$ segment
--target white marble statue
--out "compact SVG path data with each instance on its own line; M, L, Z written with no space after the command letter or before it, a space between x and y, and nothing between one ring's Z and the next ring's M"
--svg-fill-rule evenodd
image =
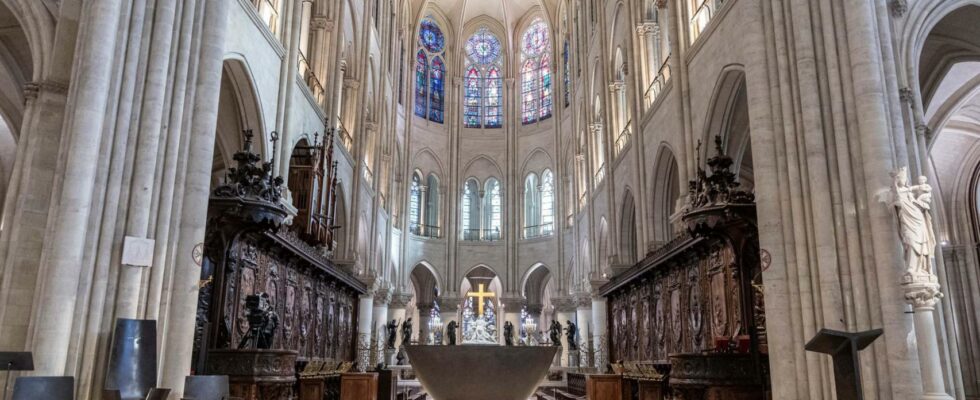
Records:
M487 321L481 317L473 321L472 329L469 330L467 337L464 338L464 344L497 344L496 340L490 332Z
M892 174L894 181L892 189L892 203L896 209L899 221L899 231L905 251L906 278L911 281L931 277L931 259L936 247L936 239L931 218L932 187L927 183L927 177L919 177L917 185L910 186L907 168L903 167Z

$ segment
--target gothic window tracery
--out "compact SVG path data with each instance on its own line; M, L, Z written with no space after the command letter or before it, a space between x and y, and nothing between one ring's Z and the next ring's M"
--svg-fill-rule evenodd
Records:
M502 82L500 70L501 46L500 42L486 27L482 27L468 39L464 49L467 55L467 66L465 71L464 92L464 125L468 128L500 128L502 124L501 93Z
M421 21L418 39L418 52L416 57L415 108L415 115L422 118L427 118L431 121L443 124L445 117L445 105L444 101L445 87L445 78L446 70L443 59L445 50L445 37L437 22L430 17L426 17Z
M521 46L522 50L521 89L522 123L525 125L551 118L552 113L552 87L551 64L551 43L547 25L541 18L536 18L530 25L522 36Z

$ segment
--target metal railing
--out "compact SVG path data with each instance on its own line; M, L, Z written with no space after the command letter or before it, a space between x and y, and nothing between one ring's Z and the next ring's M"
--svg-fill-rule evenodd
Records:
M617 157L630 145L632 137L631 128L631 121L629 121L624 128L617 139L615 145L615 156Z
M366 184L369 188L373 188L374 186L374 175L372 171L368 166L364 166L363 171L363 177L366 183Z
M646 107L649 109L660 96L664 88L671 77L671 71L669 65L670 56L668 55L665 59L656 77L647 88L644 96Z
M703 0L702 4L697 9L693 15L690 22L691 40L693 44L705 29L717 10L722 4L722 0Z
M548 236L551 236L554 232L554 223L548 223L539 225L524 227L524 239L530 239Z
M338 122L337 136L342 146L346 149L349 154L352 153L353 140L348 130L344 127L342 122ZM336 117L338 121L341 121L340 117Z
M603 164L594 175L594 186L598 186L604 179L606 174L606 166L607 165Z
M410 233L416 236L428 238L437 238L441 237L441 228L437 226L414 223L410 225Z
M318 105L322 106L325 96L325 91L323 86L319 79L318 79L305 55L301 51L300 55L299 72L310 90L313 97L317 104Z
M466 229L462 231L462 240L467 241L497 241L501 240L501 233L498 227L493 229Z

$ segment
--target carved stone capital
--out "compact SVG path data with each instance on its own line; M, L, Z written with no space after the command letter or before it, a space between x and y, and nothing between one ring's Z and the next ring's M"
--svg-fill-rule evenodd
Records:
M577 307L578 308L586 309L586 308L590 309L592 305L592 299L589 295L585 294L578 294L573 297Z
M389 304L389 308L404 309L411 300L414 295L407 293L402 293L398 292L392 294L390 303Z
M326 16L320 15L312 17L310 22L312 30L332 30L332 22L328 20Z
M462 298L458 297L448 296L444 296L439 298L438 302L439 302L441 312L458 312Z
M551 301L555 308L556 312L575 312L577 308L577 303L575 299L571 297L555 297L551 299Z
M659 23L650 21L641 23L636 26L635 30L638 35L658 35L660 31Z
M626 86L624 81L615 81L609 85L609 90L614 93L619 92L625 89Z
M348 79L344 79L344 87L348 89L357 89L360 87L360 83L358 80L351 78L346 78Z
M889 8L892 14L895 18L899 18L903 17L908 10L907 0L891 0L889 3Z
M375 291L374 296L374 304L376 307L383 306L387 306L391 302L392 298L392 290L386 287L385 288L381 288Z
M928 126L924 124L920 124L916 126L916 133L921 136L925 137L927 140L931 137L932 133L932 129Z
M57 94L67 95L68 89L68 85L64 83L51 81L41 81L39 82L29 82L25 84L23 89L26 103L27 102L34 100L39 96L42 91Z
M899 89L899 96L901 101L905 103L909 104L912 102L913 98L913 92L911 88L908 87L904 87Z
M915 310L932 310L938 302L943 296L940 290L940 285L935 281L936 277L932 275L925 279L921 279L908 283L904 283L902 286L905 292L904 296L907 302L912 305Z
M525 303L525 299L521 297L509 296L499 298L501 306L502 305L505 312L519 312L523 308Z

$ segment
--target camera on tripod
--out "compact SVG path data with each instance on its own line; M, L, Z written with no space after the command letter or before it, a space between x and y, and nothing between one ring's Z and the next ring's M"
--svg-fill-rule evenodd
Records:
M270 296L266 293L262 292L257 294L245 296L245 306L246 318L249 324L249 329L247 334L242 339L239 345L239 349L247 348L250 343L252 348L261 349L268 349L272 347L275 331L278 326L278 317L274 310L270 300Z

